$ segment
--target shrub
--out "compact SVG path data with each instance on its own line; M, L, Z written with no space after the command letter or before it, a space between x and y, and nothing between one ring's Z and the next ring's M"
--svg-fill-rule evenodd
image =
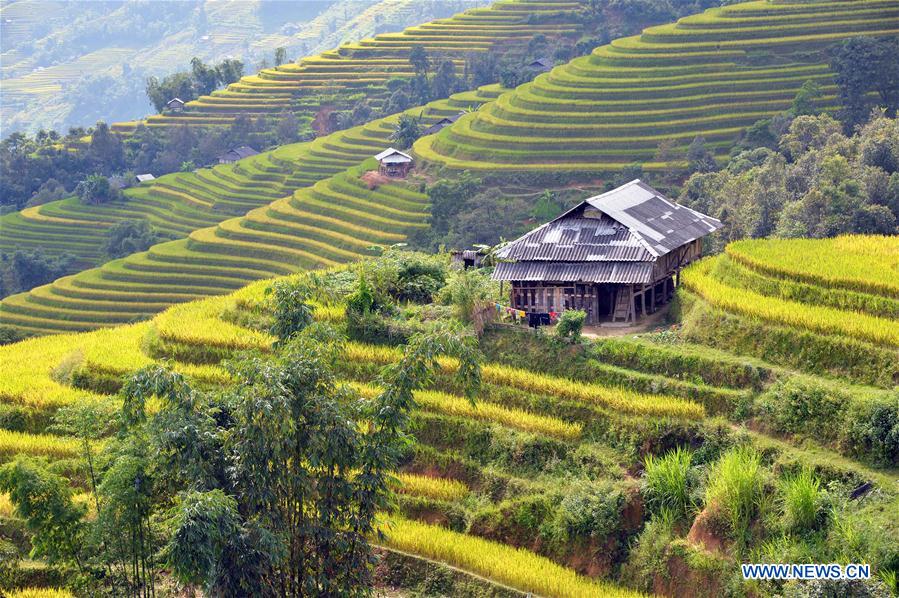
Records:
M791 377L777 383L758 400L757 412L771 424L775 431L793 433L804 433L826 441L833 440L838 433L841 422L840 413L852 399L844 393L798 377Z
M313 320L312 310L306 301L307 292L302 282L288 279L277 282L265 291L266 295L270 295L271 307L273 314L273 322L269 332L278 338L280 342L285 342L306 328Z
M569 338L574 342L579 342L586 317L586 312L579 310L565 310L561 315L556 330L556 334L561 338Z
M804 470L798 474L788 478L781 482L781 496L780 501L783 527L786 532L792 532L805 533L813 531L821 526L826 518L827 514L826 504L827 500L827 493L821 488L820 481L808 470Z
M693 454L690 450L678 447L659 458L647 454L644 460L644 480L646 487L647 502L655 513L667 512L677 518L683 518L687 514L690 507L690 491L691 482L690 477Z
M719 508L726 518L734 538L741 543L748 539L750 525L759 511L763 497L764 481L764 474L759 453L746 445L729 450L713 465L709 475L705 495L706 507Z
M551 522L541 530L542 534L558 546L563 546L573 541L616 536L621 528L622 516L627 496L621 489L608 482L598 483L580 482L566 488L566 492L559 505Z
M848 427L843 440L844 448L849 454L867 459L878 465L895 466L899 463L899 397L894 392L892 400L880 401L857 401L851 405L847 419Z

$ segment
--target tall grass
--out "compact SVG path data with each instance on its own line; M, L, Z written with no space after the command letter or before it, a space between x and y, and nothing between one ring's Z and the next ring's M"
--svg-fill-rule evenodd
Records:
M9 591L4 594L7 598L73 598L73 594L69 590L57 588L48 588L29 587Z
M765 474L761 462L761 456L753 447L741 446L732 449L720 457L710 470L705 493L705 508L718 509L726 519L735 539L742 543L748 539L750 525L760 509L764 494Z
M644 481L646 485L648 502L655 512L668 512L679 519L687 515L690 505L690 494L689 481L693 455L691 451L680 446L660 457L656 457L650 454L644 458Z
M822 520L826 514L826 493L821 487L820 480L807 469L782 481L780 502L785 530L800 533L812 531L821 524Z
M613 598L636 597L642 594L603 582L587 578L546 558L528 551L399 517L391 517L386 533L386 545L391 548L439 561L522 591L550 598L591 598L602 597Z

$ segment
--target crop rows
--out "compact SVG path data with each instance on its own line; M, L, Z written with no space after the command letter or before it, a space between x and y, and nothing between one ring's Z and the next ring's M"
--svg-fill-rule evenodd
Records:
M129 256L5 299L0 306L0 322L33 335L95 329L145 319L174 303L230 292L252 281L303 270L326 267L372 255L371 248L402 242L409 233L425 226L429 210L426 196L397 182L371 189L360 176L377 165L364 161L387 146L398 116L392 116L305 143L286 146L234 165L163 178L168 188L179 185L199 201L221 187L244 184L250 196L234 195L258 206L241 217L226 217L248 207L247 202L229 212L214 212L217 203L204 212L180 195L171 195L172 205L182 211L186 205L208 216L211 226L202 226L199 220L168 232L188 237L158 244L143 252ZM78 234L63 234L71 225L68 220L82 214L87 218L87 208L73 199L49 204L40 213L66 220L42 223L42 232L32 234L35 244L55 233L61 239L75 239L84 244ZM486 104L499 94L497 86L488 86L476 92L468 92L410 111L416 116L422 114L425 124L436 121L448 112L468 109L477 100ZM132 199L102 211L110 219L136 216L143 204ZM93 226L86 244L101 245L104 232ZM152 224L174 218L174 211L160 208ZM160 184L136 188L146 196L156 194ZM12 231L9 242L23 243L22 227Z
M713 270L720 259L729 259L725 256L718 256L697 264L683 273L683 284L713 306L753 318L817 333L839 335L890 347L899 347L899 324L897 320L869 315L861 312L845 310L766 295L748 289L731 286L714 276Z
M709 150L723 159L740 133L753 123L786 110L805 81L816 81L823 91L817 105L824 110L837 107L836 90L823 52L829 45L855 35L891 35L899 33L899 2L892 0L797 4L780 0L726 6L681 19L678 23L647 28L640 36L619 39L507 93L480 112L463 117L454 126L416 143L415 152L427 161L457 169L511 172L530 170L541 172L572 171L614 171L636 161L649 170L682 166L687 146L697 137L703 137ZM673 155L665 163L652 158L662 141L673 142Z
M581 30L579 16L582 10L580 3L567 0L500 0L489 7L472 9L451 17L408 28L400 33L385 33L353 43L346 43L331 51L249 75L221 90L187 103L183 112L148 117L146 123L151 126L169 126L182 124L211 125L229 124L238 113L254 116L279 114L284 111L304 112L303 99L320 94L348 93L363 91L370 100L381 101L389 94L385 82L394 77L412 77L414 73L408 59L409 52L416 46L424 48L434 57L446 57L457 63L457 71L461 71L466 56L473 52L486 52L500 47L523 46L537 33L551 37L577 37ZM114 128L122 132L132 130L136 123L119 123Z

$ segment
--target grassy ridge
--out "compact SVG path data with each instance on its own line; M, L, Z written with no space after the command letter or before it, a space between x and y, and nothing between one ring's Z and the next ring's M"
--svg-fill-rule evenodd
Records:
M436 136L418 141L414 151L428 161L451 168L506 172L612 171L637 161L649 170L682 166L687 145L700 135L712 151L723 158L740 132L756 121L784 111L804 82L814 80L821 86L820 108L835 108L835 86L826 65L826 46L853 35L891 35L899 32L899 2L892 0L866 0L859 2L788 2L778 0L730 5L681 19L677 23L647 28L640 36L619 39L505 94L478 114L469 115ZM664 162L654 160L655 150L661 141L673 141L675 154Z

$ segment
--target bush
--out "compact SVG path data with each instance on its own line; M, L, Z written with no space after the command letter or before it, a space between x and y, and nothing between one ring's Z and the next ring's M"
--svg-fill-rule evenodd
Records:
M867 459L878 465L895 466L899 463L899 397L894 392L892 400L880 401L857 401L851 405L846 419L848 426L843 441L844 449L848 454Z
M617 536L622 526L622 514L626 501L626 495L621 488L608 482L600 483L580 482L567 488L551 522L540 532L557 546L561 547L573 541L588 541L596 538L601 539Z
M586 317L586 312L579 310L566 310L560 315L556 330L556 334L561 338L570 338L574 343L580 340L583 327Z
M107 234L107 239L104 249L109 258L117 258L143 251L159 241L159 236L152 228L148 220L138 219L120 221L110 228Z
M757 412L764 419L778 432L795 433L803 433L820 440L829 441L833 440L839 432L842 420L841 413L852 398L844 393L798 377L791 377L777 383L758 400Z
M661 457L657 458L650 454L645 457L644 481L646 486L647 503L656 514L666 510L678 519L686 517L691 504L690 494L691 488L691 468L693 455L690 450L679 447Z

